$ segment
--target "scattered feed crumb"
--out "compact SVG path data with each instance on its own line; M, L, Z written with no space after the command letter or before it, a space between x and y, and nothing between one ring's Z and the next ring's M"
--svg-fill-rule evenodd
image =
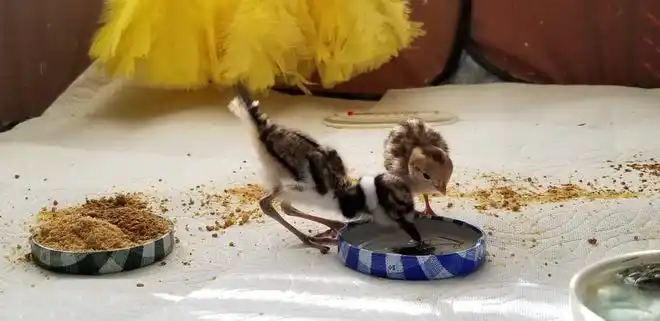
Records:
M629 198L637 197L637 194L627 190L625 185L622 192L611 188L599 188L595 182L589 182L584 187L572 183L560 184L548 184L544 185L538 182L538 179L530 177L522 177L518 175L512 175L508 177L498 174L491 173L481 175L486 181L486 186L469 191L461 192L454 188L448 191L448 197L473 199L476 203L473 207L484 214L488 211L500 209L516 212L531 204L540 204L557 203L580 199L592 200L597 199L606 199ZM487 213L492 216L499 217L496 213Z
M648 161L641 163L630 163L626 164L627 167L638 171L642 173L639 174L648 174L654 176L660 176L660 163L656 162L652 159ZM615 167L619 170L621 169L621 165L619 165Z
M140 283L138 283L137 282L136 287L144 287L144 284Z
M4 256L10 262L14 264L19 264L28 263L32 262L32 256L30 252L30 248L25 248L18 246L14 247L10 247L6 252ZM3 249L5 248L3 245Z
M597 243L597 239L593 238L591 238L587 240L589 244L594 245L598 244Z
M80 205L61 209L42 209L37 218L38 224L35 235L35 241L47 247L58 250L71 251L94 251L109 250L125 248L142 244L162 236L169 231L170 226L166 220L154 214L146 201L137 194L118 194L112 197L104 197L97 199L91 199Z
M638 236L634 236L634 240L637 241L639 240L639 237Z
M223 192L215 194L206 192L202 190L202 186L196 186L193 190L200 194L201 200L197 202L198 207L194 209L193 216L205 217L209 216L213 216L214 220L212 223L205 226L206 231L211 232L217 232L238 225L243 225L250 222L263 222L263 214L258 207L258 201L266 195L266 191L260 186L256 184L248 184L246 185L225 189ZM192 210L195 203L192 199L187 204L183 204L185 209Z
M15 174L14 177L15 179L19 179L20 177L20 175L19 174Z
M233 241L231 243L230 241L228 245L231 247L235 247L235 245Z

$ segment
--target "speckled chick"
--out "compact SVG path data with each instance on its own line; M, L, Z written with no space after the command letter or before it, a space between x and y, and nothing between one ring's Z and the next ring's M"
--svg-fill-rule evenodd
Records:
M447 187L453 171L453 163L449 155L449 148L441 134L430 127L422 120L418 118L410 118L398 124L390 133L385 141L384 164L388 172L403 179L414 193L422 193L425 201L425 215L431 216L436 215L430 205L427 193L436 192L446 194Z
M244 94L230 101L229 110L237 116L248 130L266 175L267 185L271 193L260 201L260 206L263 212L277 221L298 237L304 243L325 253L329 251L328 243L334 243L337 232L344 227L345 223L309 215L294 208L291 204L301 202L340 212L347 220L365 216L381 225L397 226L410 235L413 240L421 243L421 236L412 222L415 216L413 195L407 184L399 178L388 173L384 173L371 177L363 176L355 183L350 182L343 160L335 149L320 144L314 139L302 132L281 126L273 122L260 111L258 102L249 100ZM306 235L284 220L274 207L273 202L276 198L280 200L282 209L286 214L311 220L330 227L329 231L313 236Z

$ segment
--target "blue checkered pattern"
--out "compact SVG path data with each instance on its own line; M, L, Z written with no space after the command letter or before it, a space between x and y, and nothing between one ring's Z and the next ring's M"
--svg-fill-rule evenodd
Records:
M403 255L392 253L378 253L359 248L344 241L340 234L338 249L340 259L347 267L362 273L384 278L404 280L428 280L443 279L467 275L477 270L485 262L485 237L483 232L477 228L462 221L438 217L436 219L441 219L466 228L473 229L479 236L474 246L466 250L454 253L420 256Z

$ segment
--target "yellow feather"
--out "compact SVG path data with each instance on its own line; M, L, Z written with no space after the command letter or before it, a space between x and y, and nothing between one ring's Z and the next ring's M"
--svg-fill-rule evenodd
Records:
M121 34L126 28L134 14L138 2L128 0L107 0L103 11L101 15L101 22L106 24L106 28L101 28L95 35L95 40L92 44L90 51L96 56L100 57L101 60L107 60L110 56L115 54L117 46L121 38Z
M296 17L306 10L305 1L291 0L242 0L239 5L232 21L224 34L225 46L226 50L220 62L219 71L220 75L231 83L242 82L252 91L263 91L273 86L276 82L278 76L289 75L295 77L303 77L297 73L298 61L311 58L312 54L310 48L306 45L307 39Z
M421 34L421 24L409 21L409 5L408 0L178 0L107 0L102 17L103 27L95 34L89 55L97 59L111 76L129 78L155 86L191 88L205 86L210 82L226 86L242 82L253 92L263 91L280 82L296 86L309 93L305 87L315 72L319 74L323 86L328 87L348 80L357 75L377 68L395 56Z
M102 62L106 63L106 69L112 76L119 76L132 77L135 71L135 59L147 56L151 50L152 28L154 21L159 16L159 5L163 2L158 0L144 0L140 1L130 0L111 0L106 3L108 23L96 34L90 52L91 56L97 58Z
M408 21L409 9L408 1L394 0L362 0L358 1L346 0L319 1L308 0L313 18L317 23L318 41L316 45L316 63L323 86L330 87L350 79L359 74L376 69L397 55L399 51L405 48L417 37L422 35L420 25Z
M162 4L160 17L154 24L155 33L151 43L151 48L148 59L139 59L139 66L144 71L139 74L146 74L144 81L150 83L159 83L169 86L184 86L195 87L204 85L208 83L208 76L205 72L208 66L204 53L205 47L204 20L200 18L200 3L206 0L188 0L184 1L170 0L159 0Z
M207 28L209 47L208 52L210 64L210 68L209 73L214 83L222 85L233 85L230 81L222 77L220 70L220 62L226 51L225 32L233 21L236 10L241 0L226 0L224 1L210 1L211 7L207 13L209 26Z

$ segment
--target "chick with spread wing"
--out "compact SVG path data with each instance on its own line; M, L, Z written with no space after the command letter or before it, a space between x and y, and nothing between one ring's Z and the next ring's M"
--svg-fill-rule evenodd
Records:
M328 245L336 242L337 233L345 223L307 214L294 208L291 203L305 203L319 205L323 208L340 213L345 219L354 219L363 215L378 224L398 228L406 233L418 244L422 242L420 234L413 222L415 216L413 194L405 182L397 176L387 173L382 173L375 176L363 176L356 182L350 182L343 160L335 149L321 144L305 133L276 124L261 111L258 102L250 99L245 88L239 86L239 95L231 101L228 107L231 112L237 116L250 134L255 149L264 169L267 187L270 191L269 195L260 200L259 205L263 212L281 224L304 243L325 253L329 251ZM329 226L331 231L312 236L305 234L285 220L272 204L277 198L282 204L282 211L290 216L296 216Z

